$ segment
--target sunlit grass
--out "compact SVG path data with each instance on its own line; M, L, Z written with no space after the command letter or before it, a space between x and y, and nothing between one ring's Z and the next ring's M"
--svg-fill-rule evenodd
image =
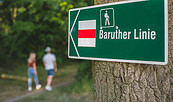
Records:
M54 88L52 92L49 92L45 91L42 93L31 96L18 101L19 102L92 102L93 99L92 94L92 81L84 78L80 81L75 80L75 82L70 85L65 86L58 88ZM4 79L0 79L0 83L1 87L3 87L0 91L0 100L6 99L10 97L12 98L13 97L22 95L28 93L27 88L27 83L26 81L16 80ZM71 80L76 74L77 70L80 66L81 69L80 63L69 63L61 67L58 67L58 71L54 76L53 85L57 85L62 82L65 81ZM18 67L14 70L12 70L7 72L4 70L0 72L0 73L4 73L12 75L14 75L22 77L27 77L27 66L25 65L20 65L22 66ZM46 72L43 66L37 66L39 82L43 85L43 88L46 84L46 79L47 77ZM34 81L33 83L33 89L35 86Z
M93 102L92 91L92 82L88 80L84 80L86 81L80 82L77 81L70 85L55 89L53 91L49 92L45 91L47 92L42 93L32 96L26 98L16 102Z
M28 86L27 85L27 81L19 80L10 79L6 78L0 78L0 87L1 85L0 94L0 101L11 97L11 98L13 97L22 95L22 93L26 93L28 92L27 90ZM20 66L16 66L16 68L10 69L12 68L8 69L1 69L0 71L0 75L2 74L6 74L14 76L23 77L27 78L28 77L27 70L28 69L26 64L21 64ZM70 63L68 64L58 68L58 72L56 73L55 74L54 79L69 76L67 75L75 74L77 70L77 65L78 67L79 63ZM37 70L38 74L39 83L43 85L43 88L46 84L46 81L47 77L45 69L43 66L37 66ZM32 83L33 88L35 88L35 84L33 80L33 85ZM54 83L56 83L55 81Z

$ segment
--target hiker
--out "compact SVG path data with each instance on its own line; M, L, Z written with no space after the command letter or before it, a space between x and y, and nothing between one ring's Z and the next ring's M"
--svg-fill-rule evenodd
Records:
M28 64L28 91L32 91L32 75L34 77L36 88L37 90L41 88L41 84L39 84L37 74L36 61L35 60L36 54L34 53L30 53L30 55L27 62Z
M45 50L46 53L48 53L44 55L43 58L43 63L45 67L45 69L47 73L47 84L45 88L46 90L51 91L52 91L52 89L51 85L54 74L54 72L57 72L57 68L56 59L55 55L51 53L51 48L49 47L48 46Z

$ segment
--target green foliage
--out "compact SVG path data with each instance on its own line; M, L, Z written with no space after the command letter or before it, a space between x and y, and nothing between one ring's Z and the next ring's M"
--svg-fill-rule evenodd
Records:
M92 65L91 61L82 61L79 66L75 77L76 81L71 85L67 87L62 88L61 91L67 92L70 93L80 93L84 92L91 93L93 89L92 84Z
M94 4L94 0L72 0L72 4L76 7L81 7L88 6L92 6Z
M67 45L67 18L68 12L66 11L72 7L73 7L69 2L61 1L57 2L57 0L21 0L17 1L9 0L5 0L2 5L0 5L1 11L0 9L0 14L4 15L5 16L1 16L0 25L1 32L0 35L2 36L3 33L7 33L9 35L5 37L3 42L1 42L8 50L3 52L8 53L8 57L22 58L26 58L30 52L36 52L38 57L37 56L38 60L41 60L44 53L44 49L47 45L48 46L52 47L54 52L61 58L62 58L67 55L65 54L66 50L67 50L65 46ZM14 16L15 14L16 13L16 16ZM15 11L16 8L16 12Z
M65 58L66 60L67 56L67 48L68 42L67 44L68 36L68 13L69 9L76 7L91 5L93 4L93 0L16 0L3 0L0 4L0 42L1 46L0 49L4 49L0 51L0 55L4 55L0 59L0 66L2 61L14 59L27 59L28 56L30 52L36 52L38 62L42 62L42 56L43 56L45 52L44 51L45 47L50 46L55 54L58 58L58 63L62 63Z
M75 78L79 81L87 80L91 80L92 78L92 65L91 61L83 61L80 65L79 67Z
M8 39L10 42L9 53L10 57L11 55L20 56L20 57L25 53L30 53L26 51L29 51L31 47L28 47L29 44L32 44L30 45L35 44L30 42L29 43L30 39L34 36L32 35L34 32L34 28L35 30L34 24L31 22L30 22L19 21L15 22L12 28L11 34L9 34ZM8 46L9 42L6 42Z
M82 80L81 82L79 81L74 82L73 84L67 87L61 88L61 91L69 93L82 93L83 92L92 93L93 88L92 85L92 80Z

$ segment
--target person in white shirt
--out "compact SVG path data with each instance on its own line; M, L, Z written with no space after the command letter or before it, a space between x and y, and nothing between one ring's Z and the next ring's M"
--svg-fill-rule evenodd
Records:
M44 55L43 58L43 63L45 67L46 73L47 71L47 77L48 75L47 80L47 84L45 88L46 90L51 91L52 91L52 89L51 85L54 74L54 72L57 72L57 68L56 59L55 55L51 53L51 49L52 48L48 47L44 50L48 53Z

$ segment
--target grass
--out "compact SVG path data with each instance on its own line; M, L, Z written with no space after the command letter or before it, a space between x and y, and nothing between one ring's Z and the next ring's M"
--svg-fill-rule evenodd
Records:
M80 93L85 92L89 93L92 92L92 86L91 88L92 84L92 81L90 80L85 80L85 78L82 82L78 81L74 82L72 85L61 88L61 91L70 93L74 94L72 93Z
M91 81L87 81L86 79L85 83L81 82L83 83L76 82L71 85L62 87L60 88L54 89L53 91L49 92L45 91L47 92L42 93L29 97L23 99L19 101L16 102L92 102L92 100L93 100L91 87L92 85Z
M86 80L85 79L80 82L79 81L75 81L73 84L59 88L55 89L51 92L46 92L35 95L24 99L19 101L20 102L89 102L87 101L92 102L92 81ZM27 88L27 83L26 81L16 80L4 79L0 79L1 90L0 91L0 101L2 101L6 99L8 99L28 93ZM79 67L80 63L69 63L59 68L58 67L58 71L54 76L53 85L56 85L61 82L67 80L71 80L76 74L77 70ZM15 68L14 70L10 69L11 70L4 69L0 69L0 74L4 73L7 74L14 75L27 78L27 66L23 64L19 67ZM37 66L37 68L39 81L44 87L46 84L46 79L47 77L46 72L43 66ZM33 83L33 87L35 87L34 81Z

